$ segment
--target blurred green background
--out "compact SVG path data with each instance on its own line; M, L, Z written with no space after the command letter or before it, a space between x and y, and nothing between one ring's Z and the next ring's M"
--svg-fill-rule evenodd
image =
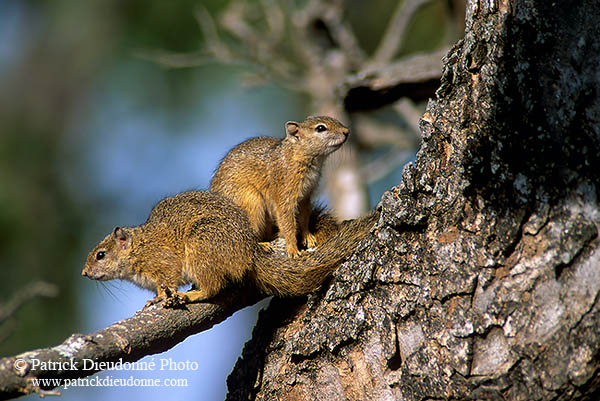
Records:
M114 226L142 224L153 205L163 197L189 189L205 189L218 162L232 146L249 137L259 135L282 136L284 121L303 118L311 112L306 98L272 84L250 89L240 83L247 67L207 63L193 68L168 69L138 55L150 51L197 52L202 46L202 32L193 14L199 4L215 16L227 5L228 1L106 0L86 1L66 0L0 0L0 313L33 282L41 280L58 286L57 297L37 297L25 303L17 312L0 322L0 357L60 343L73 332L92 332L133 314L153 295L126 283L99 284L83 278L79 274L88 251ZM65 391L64 397L108 398L115 394L151 399L187 395L207 400L224 399L226 378L250 333L259 305L241 312L209 332L198 334L157 358L172 358L176 361L195 360L202 366L199 372L167 373L167 377L189 377L190 385L186 389L92 388ZM365 51L372 52L398 2L389 0L368 1L347 1L346 15ZM402 54L441 47L452 34L446 18L447 3L435 0L421 10L410 25L409 41L402 49ZM398 183L401 169L396 169L371 187L372 206L379 199L382 190ZM159 372L147 372L153 378Z

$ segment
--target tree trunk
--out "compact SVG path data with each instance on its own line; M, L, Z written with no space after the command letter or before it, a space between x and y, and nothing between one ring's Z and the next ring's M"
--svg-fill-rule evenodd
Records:
M408 400L435 399L598 399L600 332L600 271L598 187L600 171L600 3L593 1L490 1L468 3L465 37L446 56L441 84L435 100L431 100L421 121L423 142L415 162L405 167L401 184L384 194L379 207L383 214L374 232L363 243L357 254L337 271L324 296L310 296L307 303L274 300L261 319L229 379L229 399Z

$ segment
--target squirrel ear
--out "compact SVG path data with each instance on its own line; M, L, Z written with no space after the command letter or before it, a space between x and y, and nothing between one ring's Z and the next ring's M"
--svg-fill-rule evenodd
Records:
M292 121L288 121L285 126L286 132L286 136L292 139L296 140L298 139L299 129L299 124L296 122Z
M113 236L118 245L119 245L124 249L128 248L130 243L130 234L124 229L120 227L116 227L113 232Z

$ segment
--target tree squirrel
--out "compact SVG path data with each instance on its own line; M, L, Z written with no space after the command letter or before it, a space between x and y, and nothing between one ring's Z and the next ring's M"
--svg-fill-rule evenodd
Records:
M222 160L211 181L210 191L220 194L231 199L247 213L252 228L261 240L268 241L273 239L272 227L275 223L279 230L279 236L285 238L288 255L295 257L299 255L298 241L310 248L316 245L316 237L309 231L308 223L312 208L311 197L318 184L323 163L327 156L336 150L346 141L349 131L342 123L330 116L309 117L303 122L288 121L285 126L286 135L284 139L265 137L252 138L234 147Z
M167 298L167 307L174 298L174 304L206 300L216 295L227 285L249 280L263 293L282 297L297 296L309 293L319 287L327 276L351 254L376 221L378 213L373 211L363 217L338 224L327 214L319 213L315 223L317 234L323 233L322 244L312 252L306 252L297 258L289 258L285 254L261 245L260 240L251 228L246 214L229 199L215 193L190 191L163 199L153 209L145 223L134 228L117 227L96 246L88 256L82 274L95 280L125 279L139 286L156 292L156 297L148 303L154 303ZM178 286L193 283L193 289L185 293L178 292Z

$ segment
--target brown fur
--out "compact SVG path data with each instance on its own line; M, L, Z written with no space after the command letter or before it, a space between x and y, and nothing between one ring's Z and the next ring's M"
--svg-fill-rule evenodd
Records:
M252 228L261 240L268 241L273 239L272 225L278 226L280 236L286 240L287 251L290 256L299 256L298 235L301 243L309 247L315 246L317 241L313 232L309 230L309 219L312 209L311 198L318 185L323 162L329 154L338 149L345 141L349 132L347 128L337 120L330 117L310 117L300 123L291 121L286 124L286 137L282 139L267 137L252 138L234 147L223 159L212 180L210 190L230 198L247 213Z
M261 245L258 237L250 228L246 214L230 200L219 195L207 192L186 192L163 200L155 206L146 222L140 226L129 228L117 228L97 245L88 256L82 274L96 280L124 279L156 292L155 302L175 294L187 302L201 301L213 297L229 284L250 280L260 290L266 294L280 296L298 296L315 290L332 271L351 254L376 221L378 215L375 211L358 219L337 224L331 217L320 212L313 214L316 233L323 242L315 251L303 253L300 257L293 259ZM194 289L184 294L178 293L176 288L192 282Z

